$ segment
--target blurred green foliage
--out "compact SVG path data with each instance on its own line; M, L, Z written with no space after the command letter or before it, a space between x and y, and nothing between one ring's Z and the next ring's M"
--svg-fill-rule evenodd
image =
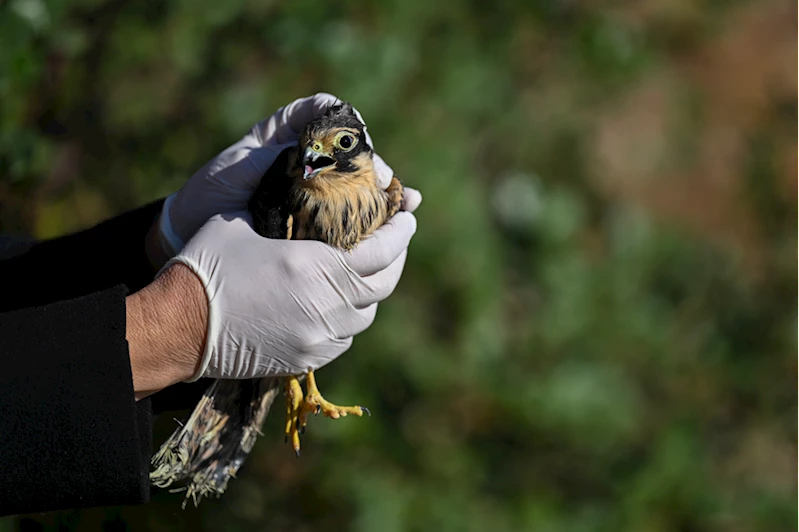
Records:
M365 116L378 150L405 182L425 194L403 281L350 353L318 374L327 397L369 405L372 418L312 422L300 461L282 443L279 416L273 416L252 457L222 499L180 511L181 494L158 492L148 506L102 509L0 520L0 530L26 529L285 530L777 531L794 529L796 522L796 208L796 4L781 1L710 1L571 2L566 0L281 2L251 0L152 2L109 0L13 0L0 3L0 230L46 238L78 229L175 191L201 165L278 107L299 97L325 90L352 102ZM166 416L156 429L162 439L174 422Z

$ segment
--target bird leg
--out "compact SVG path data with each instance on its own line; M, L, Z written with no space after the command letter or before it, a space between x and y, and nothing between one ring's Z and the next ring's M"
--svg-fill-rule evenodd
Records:
M332 404L323 397L317 387L313 371L309 369L307 376L307 394L303 397L302 389L297 376L293 376L286 379L287 417L285 432L287 442L290 437L296 456L300 456L300 442L299 435L305 431L309 414L317 415L320 413L332 419L337 419L351 414L361 417L364 412L371 415L369 410L365 407L357 406L344 407Z

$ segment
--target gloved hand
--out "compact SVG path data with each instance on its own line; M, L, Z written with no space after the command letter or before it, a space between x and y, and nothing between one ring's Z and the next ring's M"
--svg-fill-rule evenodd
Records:
M298 143L298 137L306 123L325 113L329 107L340 101L337 97L327 93L319 93L312 96L299 99L281 108L270 117L256 124L247 135L211 160L190 178L180 191L169 196L165 202L159 221L158 232L160 245L168 257L174 256L191 236L213 215L246 210L247 204L267 170L284 148ZM375 166L382 188L387 188L393 176L393 170L375 153ZM371 138L365 128L367 142L374 149ZM355 110L356 115L365 124L360 114Z
M378 302L389 296L399 281L407 254L407 246L416 229L416 220L411 212L401 211L349 253L317 241L293 241L263 238L254 231L250 215L245 212L213 216L172 260L162 268L160 274L177 262L189 267L201 281L209 301L206 340L199 371L188 382L204 377L231 379L244 379L301 374L324 366L349 348L353 336L365 330L374 320ZM408 208L414 209L422 197L418 196Z

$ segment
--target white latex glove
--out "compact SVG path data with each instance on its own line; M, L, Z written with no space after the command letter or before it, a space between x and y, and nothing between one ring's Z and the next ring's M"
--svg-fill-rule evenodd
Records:
M169 257L174 256L191 236L213 215L247 210L247 204L267 170L286 146L297 145L299 134L308 122L325 113L328 108L341 100L329 93L319 93L312 96L299 99L281 108L270 117L256 124L247 135L211 160L190 178L180 191L169 196L165 201L159 221L159 238L161 246ZM375 153L374 160L381 187L388 188L394 171ZM364 127L368 144L374 149L371 138ZM358 119L365 123L359 112L354 110Z
M353 337L370 326L374 319L378 302L389 296L399 281L407 254L407 246L416 229L416 220L411 212L401 211L349 253L317 241L294 241L263 238L254 231L250 215L245 212L213 216L162 270L177 262L187 265L200 279L205 289L209 304L206 344L199 371L189 382L205 377L229 379L244 379L301 374L324 366L349 348ZM413 205L405 205L413 210L422 197L416 193Z

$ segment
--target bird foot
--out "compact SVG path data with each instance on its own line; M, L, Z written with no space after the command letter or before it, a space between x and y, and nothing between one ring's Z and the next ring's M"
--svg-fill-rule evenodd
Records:
M297 456L300 456L300 441L299 436L305 432L309 414L317 415L320 413L332 419L337 419L351 414L360 417L365 413L372 415L367 408L359 406L339 406L329 402L322 396L317 387L313 371L309 370L307 377L307 393L304 397L298 378L294 376L286 378L287 418L285 432L287 442L291 440L292 446Z
M339 406L329 402L322 396L317 387L313 371L309 371L307 375L307 394L305 397L302 413L307 417L310 412L316 415L320 413L332 419L336 419L352 414L361 417L365 412L370 415L369 409L359 406ZM301 419L301 423L306 420Z

